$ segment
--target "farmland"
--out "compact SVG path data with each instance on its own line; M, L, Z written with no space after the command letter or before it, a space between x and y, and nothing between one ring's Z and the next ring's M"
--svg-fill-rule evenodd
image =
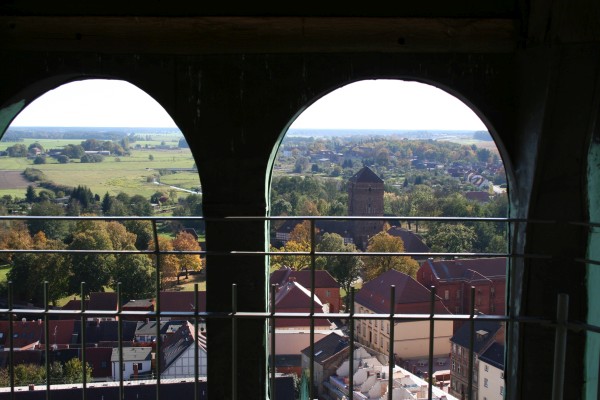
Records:
M77 159L65 164L58 163L53 157L46 157L46 164L34 164L33 160L23 157L0 156L0 170L4 172L0 178L0 196L7 195L24 197L26 188L29 183L19 174L27 168L35 168L43 171L47 179L61 185L73 186L84 185L90 188L92 192L101 196L106 193L113 195L123 192L131 195L140 194L147 198L157 191L158 185L152 181L152 177L160 177L160 183L194 190L199 188L200 184L198 174L193 171L187 171L164 174L164 170L172 168L192 168L194 161L190 149L176 147L181 136L173 135L153 135L152 140L145 140L132 146L129 156L105 156L103 162L93 163L81 163ZM82 139L24 139L21 143L27 147L36 141L46 149L62 148L68 144L79 145ZM16 142L0 142L0 150L4 150ZM163 170L162 177L158 170Z

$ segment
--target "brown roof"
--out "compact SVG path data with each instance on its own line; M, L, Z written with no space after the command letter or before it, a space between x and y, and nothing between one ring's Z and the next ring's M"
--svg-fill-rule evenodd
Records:
M430 259L426 261L437 279L442 281L451 280L472 281L480 279L506 278L507 259L504 257L497 257L493 258L471 258L467 259L437 260Z
M89 302L87 308L89 310L111 310L109 311L117 310L117 306L118 298L117 293L113 292L91 292Z
M92 377L97 378L112 377L112 362L111 364L112 348L110 347L86 347L86 361L90 364L92 372Z
M390 287L395 285L395 302L397 311L399 305L411 305L410 313L428 313L431 299L431 291L411 277L401 272L394 270L390 270L380 275L376 278L365 283L355 297L356 302L364 306L377 313L390 313ZM445 306L443 305L439 296L436 296L436 313L449 313Z
M376 173L372 171L369 167L365 166L348 180L352 182L371 183L383 183L383 181Z
M194 311L194 291L162 291L160 294L160 305L161 311L170 312L181 312ZM206 311L206 291L198 291L198 304L199 312L203 312Z
M393 226L386 232L392 236L399 237L403 242L405 251L411 253L425 253L430 252L430 248L424 243L420 236L419 236L413 232L403 228L395 226Z
M288 267L284 267L272 272L270 278L270 284L277 284L283 287L289 280L294 280L306 288L311 288L311 272L308 268L300 271L292 270ZM315 270L315 288L340 288L339 283L332 277L328 271L322 270Z

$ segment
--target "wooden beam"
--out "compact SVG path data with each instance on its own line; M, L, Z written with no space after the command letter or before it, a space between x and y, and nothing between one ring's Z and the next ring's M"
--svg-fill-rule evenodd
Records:
M185 17L181 18L149 17L48 17L30 16L8 17L0 17L0 49L14 51L64 51L122 53L158 53L165 54L264 53L341 52L510 52L515 49L519 38L518 21L510 19L388 18L321 18L279 17Z

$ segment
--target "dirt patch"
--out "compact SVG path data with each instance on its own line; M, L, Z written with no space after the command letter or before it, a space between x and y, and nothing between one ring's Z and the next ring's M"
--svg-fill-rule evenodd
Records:
M0 189L16 189L27 188L27 186L32 185L37 186L32 182L28 181L22 174L22 172L18 171L12 171L0 170Z

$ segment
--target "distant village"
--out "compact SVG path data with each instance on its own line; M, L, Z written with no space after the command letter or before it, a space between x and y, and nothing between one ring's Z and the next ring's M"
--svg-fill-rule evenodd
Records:
M325 313L314 319L314 345L311 350L311 320L304 317L276 318L274 331L269 337L275 340L275 354L270 359L270 367L285 384L277 385L280 391L305 395L311 384L319 399L384 399L391 390L393 399L425 399L431 390L434 399L464 399L468 390L470 342L474 342L473 398L502 399L504 387L504 323L482 319L475 320L473 332L469 323L444 319L434 320L433 355L429 354L430 319L397 318L391 323L388 314L450 315L454 314L501 315L505 314L506 257L435 259L423 255L413 257L420 267L414 276L392 269L362 283L351 306L355 314L352 320L338 316L347 311L340 283L325 269L315 270L313 275L309 265L296 269L283 265L271 272L269 284L276 289L274 303L276 313ZM47 354L49 363L81 359L85 347L85 360L91 371L91 383L127 381L138 382L155 379L187 379L196 377L194 362L198 363L198 377L205 379L208 351L205 338L211 334L203 320L198 323L193 319L166 317L178 312L206 312L206 292L183 291L162 291L159 298L132 299L122 306L122 311L142 311L141 316L127 315L120 320L114 314L119 308L115 292L92 292L83 305L91 312L110 312L111 316L86 318L84 325L69 313L49 321L46 335L44 321L26 316L12 322L0 321L0 344L6 350L13 346L12 365L28 364L45 365ZM383 181L370 167L363 167L348 180L348 216L383 217ZM318 233L338 232L346 241L364 249L371 237L383 229L384 223L364 221L339 222L317 225ZM402 238L407 253L428 253L429 249L416 232L394 225L386 231L389 235ZM275 239L283 243L289 240L294 223L279 226ZM82 306L82 300L74 299L63 306L62 310L79 311ZM9 366L8 351L0 352L0 368ZM163 315L159 319L146 317L155 311L158 299ZM394 304L390 304L390 286L395 286ZM312 358L313 382L307 373ZM389 370L393 373L393 387L389 387ZM45 387L31 385L30 390ZM352 335L355 348L350 348ZM390 370L389 359L395 361ZM349 357L353 359L351 371Z

